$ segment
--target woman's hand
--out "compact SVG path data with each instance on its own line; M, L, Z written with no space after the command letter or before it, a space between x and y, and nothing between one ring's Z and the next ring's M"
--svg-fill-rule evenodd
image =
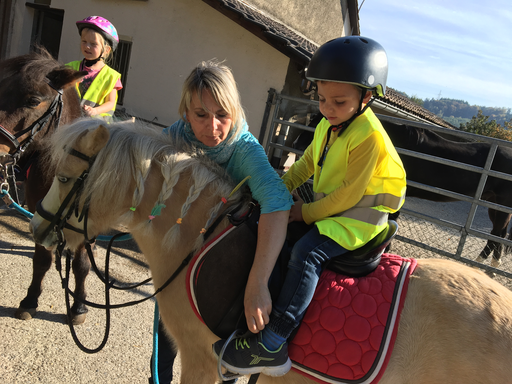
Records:
M297 193L298 192L294 191L293 190L292 195L295 203L294 204L291 208L289 217L288 222L289 223L293 222L294 221L305 221L303 220L302 211L302 206L304 202Z
M244 306L247 323L249 330L254 333L257 333L265 328L265 325L269 323L269 318L272 308L272 303L269 291L267 287L259 282L251 282L249 279L246 289L244 299Z
M263 330L268 323L270 314L272 309L272 303L268 287L268 282L276 261L281 250L285 240L289 211L278 211L270 213L261 214L258 226L258 239L254 261L247 282L244 299L245 313L248 329L254 333Z

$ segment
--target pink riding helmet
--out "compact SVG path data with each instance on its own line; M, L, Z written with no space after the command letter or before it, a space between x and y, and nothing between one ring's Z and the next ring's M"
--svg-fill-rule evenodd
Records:
M113 24L106 19L100 16L90 16L82 20L76 22L76 23L80 36L83 28L90 28L95 30L101 34L110 44L113 50L115 50L119 42L119 39L117 31Z

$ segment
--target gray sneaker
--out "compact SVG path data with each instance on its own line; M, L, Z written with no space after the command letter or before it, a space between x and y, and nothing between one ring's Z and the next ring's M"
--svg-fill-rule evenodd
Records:
M287 373L291 367L291 361L288 356L288 347L285 341L277 351L270 351L265 347L261 341L261 334L251 334L248 336L238 337L231 339L224 352L221 357L221 352L226 340L220 340L213 344L213 351L216 356L222 358L222 366L231 372L242 375L246 375L260 373L270 376L281 376Z

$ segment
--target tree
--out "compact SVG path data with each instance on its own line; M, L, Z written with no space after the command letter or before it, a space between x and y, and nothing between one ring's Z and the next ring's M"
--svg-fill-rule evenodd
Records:
M424 106L424 100L419 98L415 95L414 95L410 97L410 100L414 103L422 107Z
M479 109L477 115L472 118L469 122L464 124L460 124L460 129L463 131L477 134L500 139L510 141L512 141L512 130L510 130L512 127L512 119L508 122L504 122L505 127L503 127L494 120L488 121L490 117L484 115L481 109Z

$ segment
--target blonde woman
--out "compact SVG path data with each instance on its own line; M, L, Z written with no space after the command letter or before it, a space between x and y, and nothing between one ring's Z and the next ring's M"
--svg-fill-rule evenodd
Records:
M258 240L255 258L247 283L244 300L245 314L249 330L256 333L262 330L269 321L272 305L268 285L269 278L285 240L289 213L293 200L282 180L270 165L266 154L256 138L249 132L236 83L231 70L226 66L215 61L207 61L199 64L188 76L183 86L179 110L181 119L164 130L164 134L171 135L176 141L196 148L224 168L233 179L237 183L251 176L247 183L255 200L259 203L261 211L258 228ZM167 360L167 365L159 368L160 383L170 383L172 376L172 358L161 356ZM160 356L163 351L160 345Z

